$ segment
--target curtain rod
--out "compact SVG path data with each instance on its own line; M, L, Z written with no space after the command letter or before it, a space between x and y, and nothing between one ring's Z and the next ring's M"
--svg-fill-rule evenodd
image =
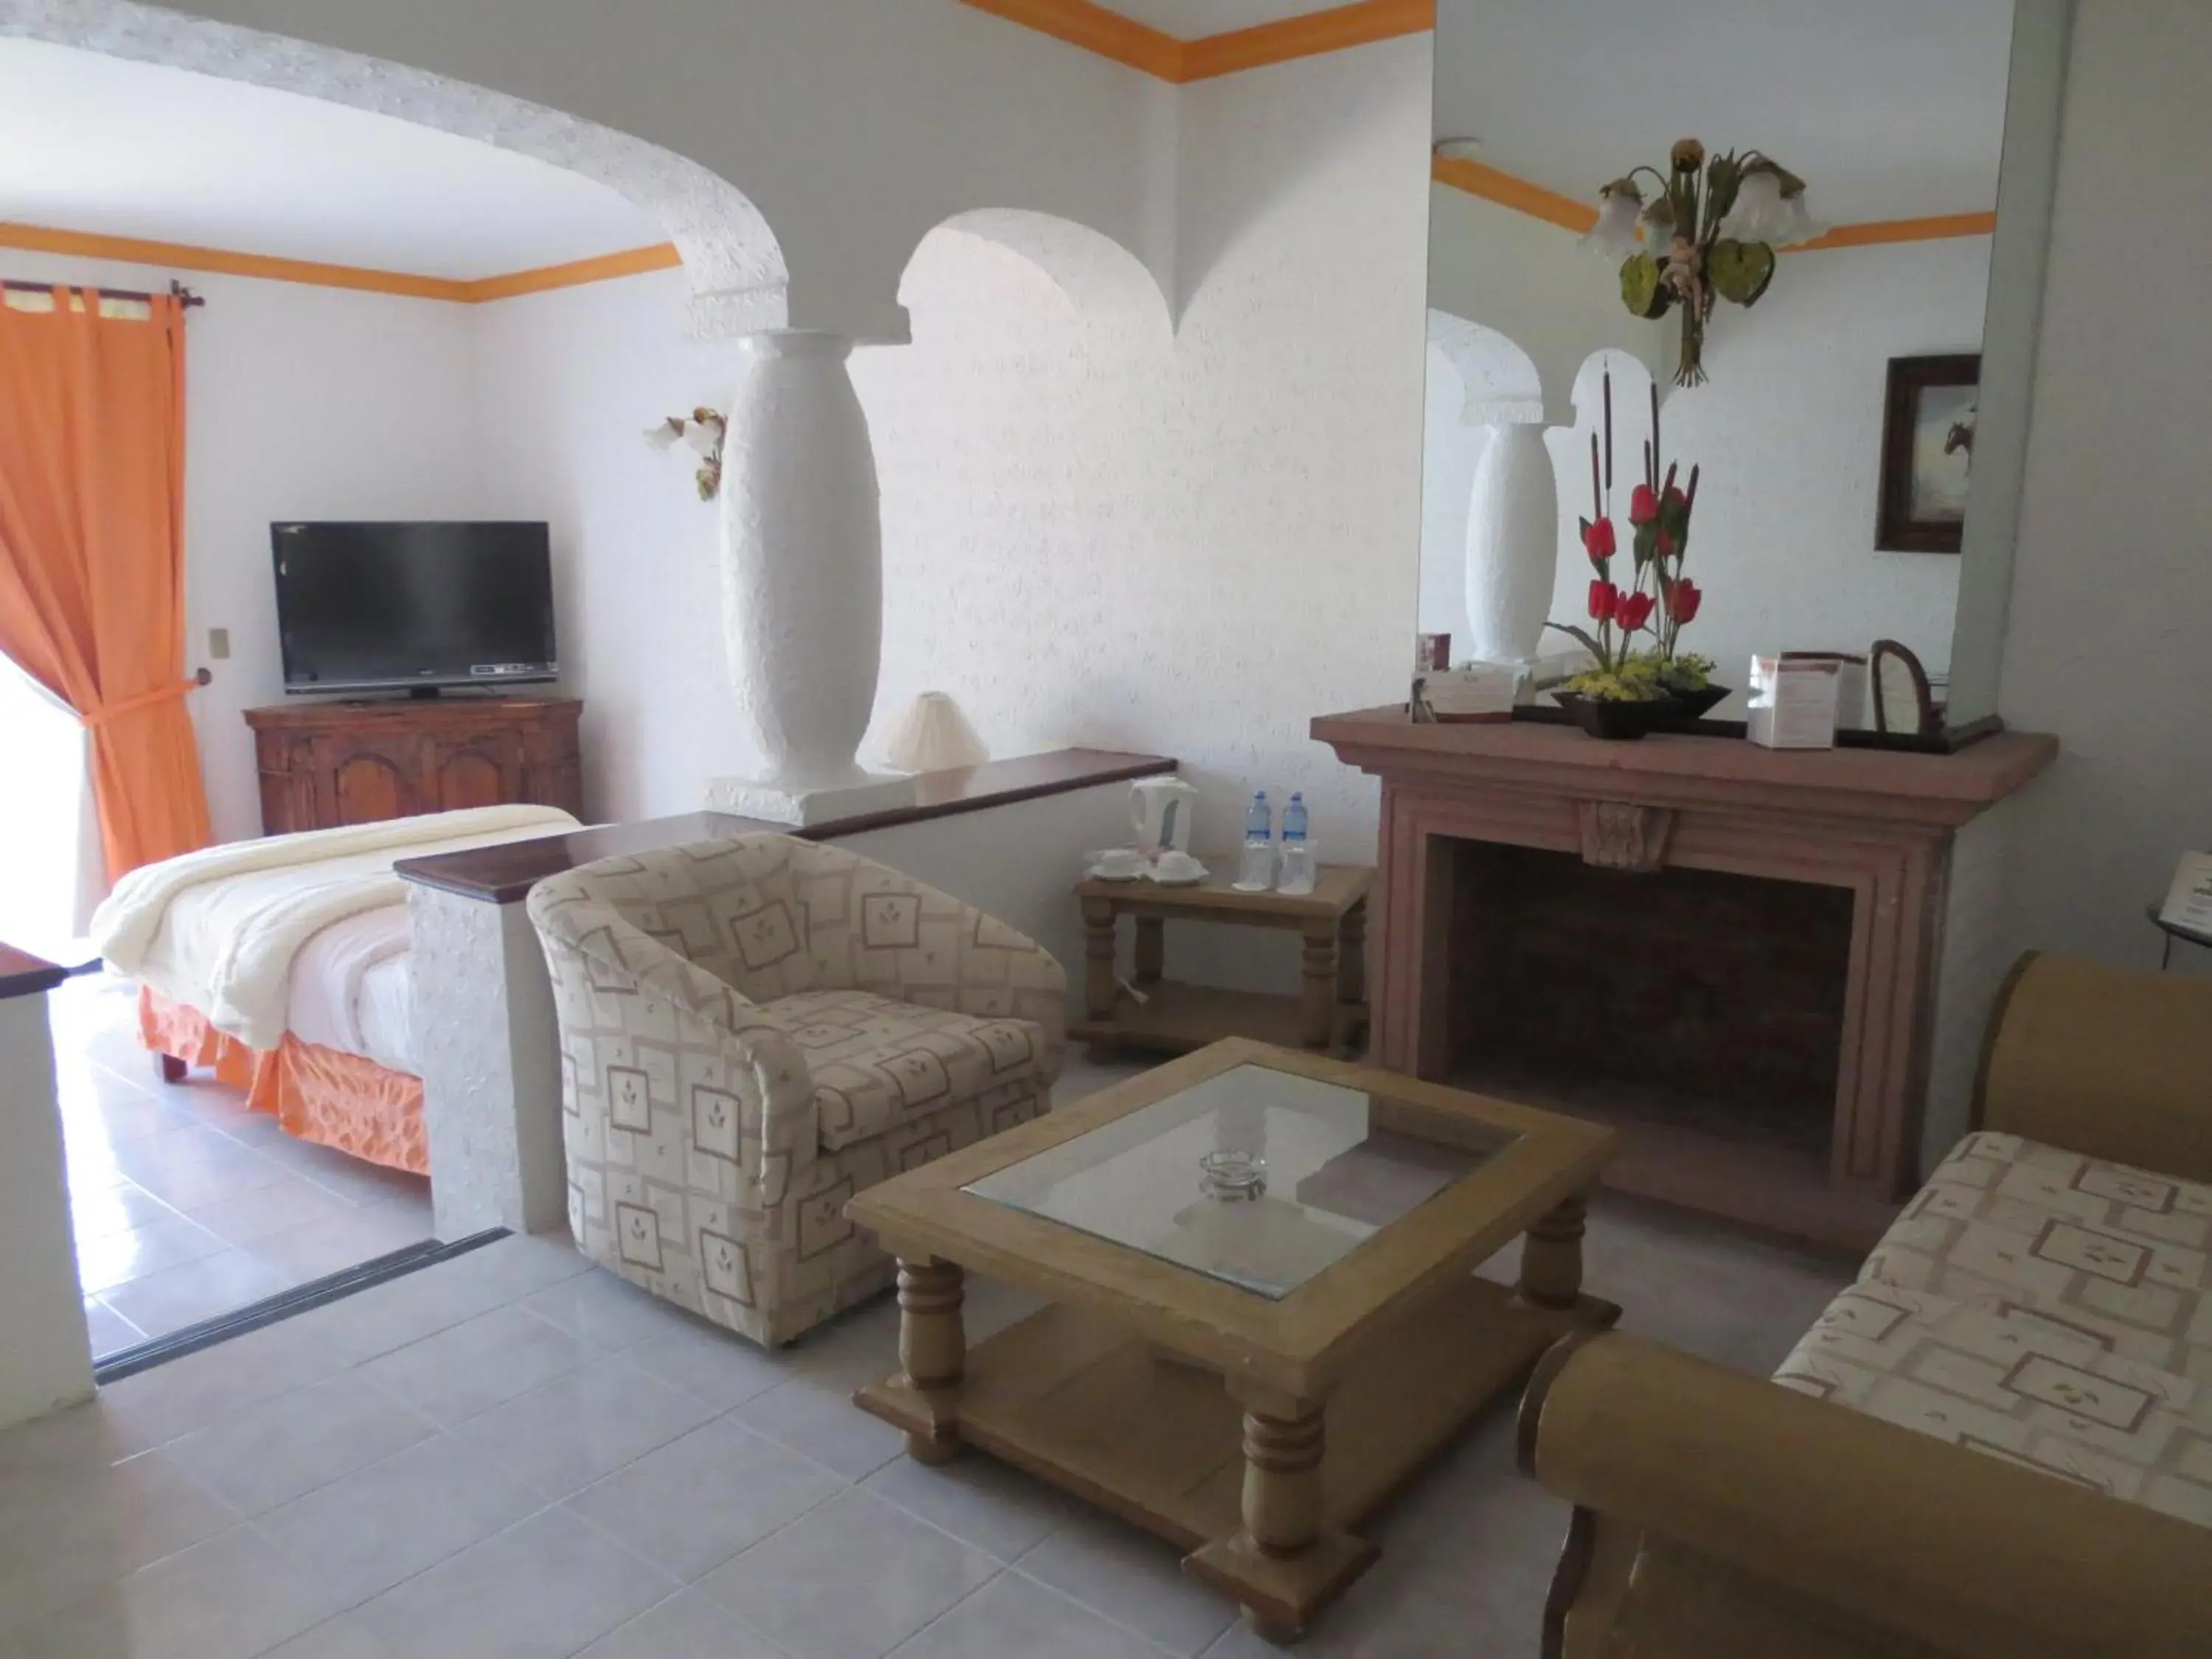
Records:
M0 281L0 289L18 292L50 293L57 287L72 289L70 284L12 280ZM187 310L204 306L206 300L179 283L173 281L167 290L169 296L178 300L181 307ZM94 290L101 298L149 302L155 295L144 291L120 290L101 287Z

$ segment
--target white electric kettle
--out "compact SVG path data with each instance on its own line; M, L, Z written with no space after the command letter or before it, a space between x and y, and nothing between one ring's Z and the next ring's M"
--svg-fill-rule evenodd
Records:
M1132 823L1136 846L1149 856L1170 849L1188 854L1190 850L1192 818L1198 793L1193 787L1171 775L1139 779L1132 787Z

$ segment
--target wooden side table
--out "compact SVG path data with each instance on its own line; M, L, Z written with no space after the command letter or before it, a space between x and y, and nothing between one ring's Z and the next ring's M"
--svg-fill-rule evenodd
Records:
M2161 904L2153 903L2146 906L2147 917L2162 933L2160 972L2166 971L2170 967L2173 944L2176 939L2212 950L2212 936L2182 925L2167 921L2163 915Z
M1086 930L1085 1016L1070 1027L1070 1036L1085 1041L1180 1053L1233 1036L1316 1050L1349 1047L1367 1022L1364 950L1367 899L1376 875L1370 866L1324 866L1310 895L1237 892L1224 873L1193 886L1164 886L1145 879L1121 882L1089 878L1076 886ZM1165 978L1164 925L1172 919L1296 931L1304 939L1303 988L1297 995L1237 991ZM1123 915L1135 922L1134 995L1116 981L1117 927Z

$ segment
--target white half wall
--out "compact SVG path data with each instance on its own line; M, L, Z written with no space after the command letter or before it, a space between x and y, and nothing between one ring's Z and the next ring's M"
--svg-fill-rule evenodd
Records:
M240 711L283 696L269 527L276 520L465 518L475 515L478 476L468 307L443 302L77 258L18 253L9 257L11 276L144 291L162 289L179 275L209 302L189 313L186 327L185 581L187 667L208 666L215 679L188 699L200 745L214 831L220 841L261 834L253 744ZM209 658L209 629L228 629L232 655L225 661Z
M0 1429L86 1400L93 1393L92 1361L72 1237L47 997L42 994L0 999Z

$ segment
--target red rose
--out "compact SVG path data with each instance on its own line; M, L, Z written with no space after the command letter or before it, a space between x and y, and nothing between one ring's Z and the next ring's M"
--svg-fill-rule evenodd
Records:
M1642 628L1650 617L1656 602L1650 593L1636 592L1620 596L1614 617L1626 633L1632 633Z
M1613 557L1618 549L1614 527L1609 518L1601 517L1585 526L1583 538L1586 551L1593 561L1601 563Z
M1694 582L1683 578L1672 584L1668 592L1669 615L1678 626L1686 624L1694 620L1701 604L1702 593Z
M1665 491L1662 506L1671 513L1686 507L1686 499L1682 490L1677 487L1669 486Z
M1659 513L1659 501L1656 494L1649 484L1639 484L1635 487L1631 498L1629 518L1632 525L1642 526L1656 520Z
M1589 611L1593 619L1602 622L1613 619L1624 599L1620 591L1611 582L1600 579L1590 582L1589 595Z

